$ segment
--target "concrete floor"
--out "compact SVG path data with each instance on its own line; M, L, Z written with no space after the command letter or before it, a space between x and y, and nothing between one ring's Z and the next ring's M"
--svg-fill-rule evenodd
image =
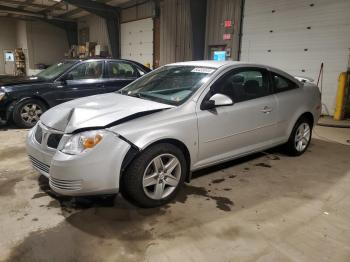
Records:
M338 129L317 127L311 146L303 156L295 158L288 157L275 150L245 158L196 173L192 182L183 189L175 201L167 206L155 209L138 209L118 196L114 202L98 199L57 199L51 196L46 180L31 169L25 153L24 141L27 130L0 130L0 261L184 261L350 261L350 146L346 140L350 139L350 129Z

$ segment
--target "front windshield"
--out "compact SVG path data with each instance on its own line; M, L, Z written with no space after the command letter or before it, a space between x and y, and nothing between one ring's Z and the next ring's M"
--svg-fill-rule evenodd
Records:
M201 86L209 79L209 77L215 70L215 68L190 66L165 66L148 74L119 91L122 94L133 96L173 105L178 105L184 102Z
M53 79L57 77L63 73L72 66L77 63L77 61L71 60L69 61L64 61L53 65L42 71L35 76L37 77L47 79Z

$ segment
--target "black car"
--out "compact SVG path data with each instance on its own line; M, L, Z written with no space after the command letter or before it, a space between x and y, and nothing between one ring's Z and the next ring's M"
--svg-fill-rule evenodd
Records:
M5 123L11 120L18 126L27 128L34 126L44 112L49 108L61 103L74 99L86 96L116 91L130 83L139 77L149 72L150 69L136 62L127 60L103 59L91 59L87 60L66 60L51 66L34 76L21 78L11 77L0 77L0 122Z

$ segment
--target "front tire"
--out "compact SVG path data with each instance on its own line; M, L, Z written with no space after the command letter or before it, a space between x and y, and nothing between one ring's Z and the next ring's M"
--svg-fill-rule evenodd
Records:
M173 145L168 143L161 143L148 148L130 164L122 178L122 189L121 191L125 197L141 207L154 207L166 204L173 199L184 182L187 169L186 161L184 155L180 149Z
M15 104L13 112L13 120L15 124L19 127L24 128L30 128L34 126L39 120L41 115L47 110L47 106L41 101L37 99L30 98L21 101Z
M285 146L286 148L287 153L292 156L298 156L303 154L307 149L310 143L312 135L312 125L308 118L302 117L297 121L297 122L294 127L288 141Z

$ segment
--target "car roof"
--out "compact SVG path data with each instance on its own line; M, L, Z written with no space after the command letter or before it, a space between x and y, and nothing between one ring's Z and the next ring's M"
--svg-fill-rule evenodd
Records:
M125 62L132 63L135 65L136 65L142 69L147 72L150 72L151 70L151 69L140 63L136 61L125 59L106 58L96 57L97 58L92 57L93 58L78 58L66 59L63 61L72 61L76 62L91 61L114 61Z
M207 60L203 60L201 61L193 61L181 62L169 64L166 66L192 66L209 67L218 68L224 65L228 64L229 61L219 61Z
M136 61L129 60L125 59L121 59L107 58L95 57L92 57L88 58L73 58L65 59L65 61L97 61L101 60L106 61L120 61L133 62L135 63Z
M252 66L266 67L266 65L262 65L253 63L238 61L223 61L205 60L202 60L198 61L193 61L181 62L169 64L166 66L191 66L206 67L219 68L225 66L243 65Z
M166 65L167 66L189 66L204 67L217 68L215 69L221 68L225 68L233 66L238 66L243 67L241 66L265 68L271 71L281 75L288 78L290 80L298 83L299 82L296 78L284 71L274 67L267 65L255 63L240 61L223 61L205 60L201 60L199 61L191 61L174 63Z

